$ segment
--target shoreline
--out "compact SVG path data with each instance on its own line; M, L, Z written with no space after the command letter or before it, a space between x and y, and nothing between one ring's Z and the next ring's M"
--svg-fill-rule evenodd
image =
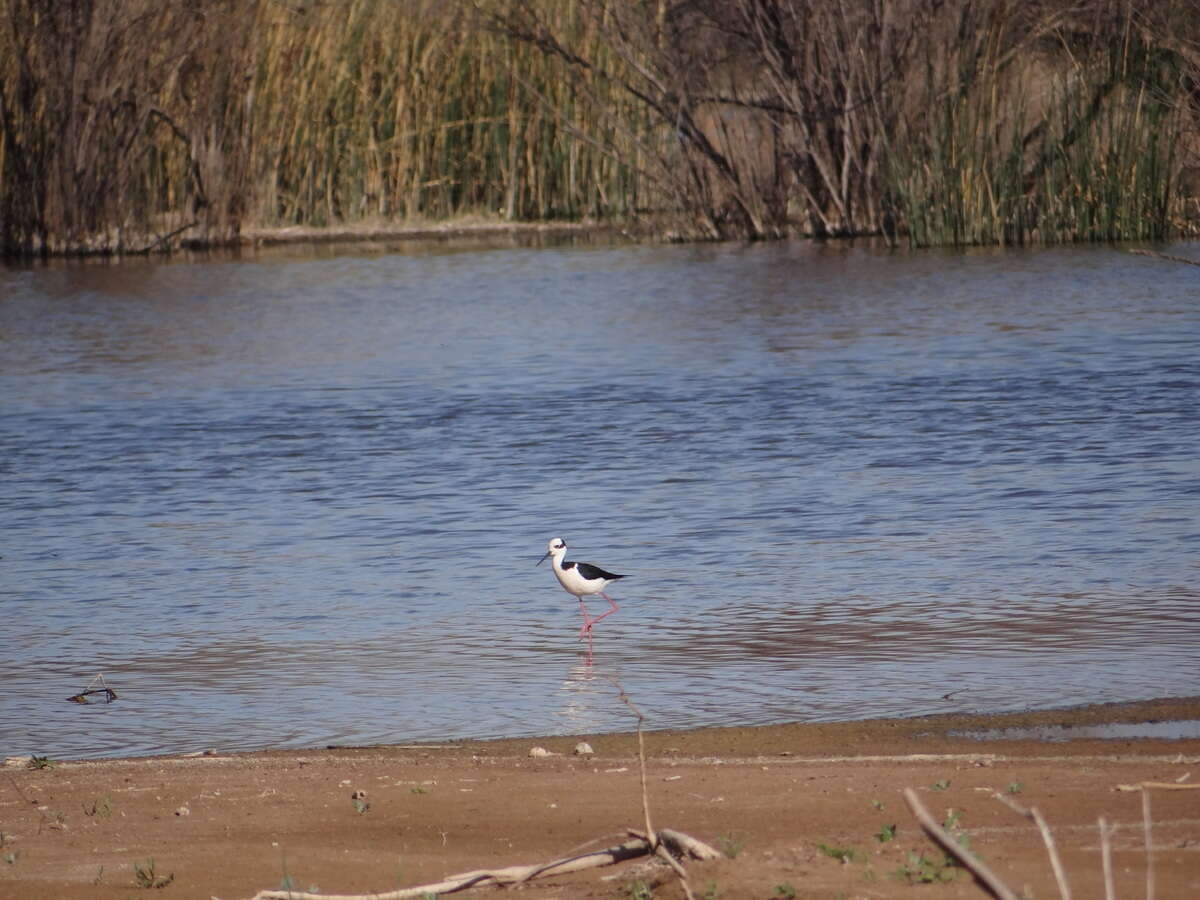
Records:
M419 241L528 236L539 237L621 235L629 232L624 226L612 223L582 222L513 222L467 219L423 222L404 225L383 222L325 227L305 226L290 226L246 229L229 245L235 247L274 247L301 244L322 244ZM207 244L198 249L219 248L221 244Z
M1006 730L1071 729L1127 724L1200 721L1200 695L1129 701L1110 701L1051 708L993 712L949 712L908 716L822 721L802 721L749 725L728 725L655 729L651 724L641 729L648 748L665 740L690 744L737 747L752 736L769 754L798 741L820 747L884 732L898 739L978 740L973 737L955 737L951 732L997 732ZM424 739L394 743L350 744L320 744L307 747L268 747L226 750L218 746L190 751L71 758L50 758L55 765L150 762L173 759L250 757L259 755L298 754L332 751L384 751L400 748L417 750L438 749L469 751L490 755L510 755L532 745L550 746L595 739L631 744L636 741L636 728L609 732L581 732L573 734ZM7 769L31 757L27 754L8 754ZM1033 743L1057 743L1058 738L1028 738ZM1118 740L1120 735L1092 738L1093 740ZM996 741L1015 740L997 735ZM1067 734L1062 740L1080 740Z
M745 744L752 741L764 756L792 752L797 745L822 750L883 735L898 741L1005 743L1023 744L1060 743L1056 740L996 738L983 740L954 733L1066 727L1070 728L1151 722L1200 722L1200 695L1124 702L1118 701L1050 709L989 713L955 712L906 717L875 718L821 722L797 722L743 726L711 726L692 729L642 729L647 753L669 749L665 744L677 744L686 747L726 748L729 754L741 755ZM495 755L519 754L531 744L550 747L596 738L615 742L632 755L636 755L636 730L598 734L480 739L435 742L440 746L491 752ZM328 750L383 750L392 744L361 746L328 746ZM1121 737L1069 738L1072 743L1080 741L1121 741ZM416 748L426 746L423 741L405 745ZM304 752L278 750L249 752ZM1134 740L1150 740L1154 738L1128 738Z
M506 221L466 218L403 223L372 221L326 226L291 225L248 228L226 239L183 239L173 245L156 240L141 249L60 251L6 259L8 266L94 262L111 264L126 261L267 253L318 252L322 249L358 248L396 252L441 245L465 249L546 246L562 243L624 243L640 245L701 244L746 244L747 239L717 239L683 234L671 228L653 227L647 222L602 221ZM873 233L821 236L795 231L751 242L805 242L817 246L873 246L906 251L917 249L903 241L891 241L883 235ZM1166 241L1125 240L1105 242L1109 246L1162 261L1200 265L1200 260L1155 249L1196 242L1195 235L1180 235ZM1013 249L986 243L982 245L934 245L919 249L968 251ZM1057 247L1095 247L1095 240L1041 245L1042 250Z

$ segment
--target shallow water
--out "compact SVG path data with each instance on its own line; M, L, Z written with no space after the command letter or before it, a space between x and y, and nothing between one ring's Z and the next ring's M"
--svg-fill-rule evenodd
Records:
M352 250L215 260L68 266L0 272L0 518L4 574L0 589L0 752L75 757L626 730L634 723L614 684L625 687L653 728L1038 708L1200 693L1200 453L1200 270L1106 248L946 253L798 243L750 246L427 248L402 254ZM578 606L536 562L557 534L578 558L630 576L611 590L622 610L598 626L593 659L577 644ZM66 703L100 672L121 697L113 704Z
M1186 739L1193 740L1200 739L1200 720L1179 720L1175 721L1163 721L1104 723L1081 725L1046 725L989 729L974 731L949 731L948 735L984 741L1009 740L1056 742L1084 739L1120 740L1143 739L1178 740Z

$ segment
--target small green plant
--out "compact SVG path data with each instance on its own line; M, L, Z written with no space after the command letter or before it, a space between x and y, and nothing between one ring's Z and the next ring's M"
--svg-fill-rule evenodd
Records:
M882 811L884 807L883 803L877 799L873 799L871 802L872 807L878 811Z
M359 815L365 814L370 808L370 803L367 801L360 798L354 798L353 800L354 808Z
M706 881L706 888L703 895L704 900L717 900L720 896L719 886L715 880L711 879Z
M20 850L15 850L4 854L4 860L7 864L12 865L16 863L20 855Z
M93 817L98 816L104 818L110 817L112 813L111 800L110 795L106 795L93 801L90 807L85 805L83 809L86 816Z
M718 838L718 843L722 852L730 859L736 858L744 848L745 844L744 836L730 832L723 835Z
M775 894L785 900L793 900L796 896L796 890L794 886L788 882L783 882L775 885Z
M1020 793L1023 789L1023 784L1018 781L1013 781L1008 784L1005 790L1009 794L1014 795Z
M626 885L626 892L630 900L652 900L653 896L653 892L650 885L641 879L637 879L630 882Z
M418 785L411 788L411 794L427 794L428 790L424 787L420 785Z
M931 787L932 790L937 791L943 791L948 789L950 785L950 781L947 779L943 779L934 783Z
M969 849L970 845L970 841L969 837L959 824L960 812L950 808L943 823L943 827L957 842L961 846L965 849Z
M92 882L94 886L101 884L105 868L102 864L99 868L97 873Z
M47 769L55 767L57 763L46 756L31 755L28 767L35 770Z
M818 842L817 847L822 853L843 863L847 863L853 860L855 856L855 850L851 848L846 848L836 847L823 843Z
M164 876L157 873L155 861L151 858L144 863L134 863L135 883L137 887L145 889L162 889L174 881L174 873L170 873Z
M951 856L944 854L931 857L922 852L908 851L906 862L896 873L910 884L937 883L949 882L956 878L959 870L955 860Z
M897 825L895 823L883 825L875 835L876 840L882 843L887 843L895 838Z

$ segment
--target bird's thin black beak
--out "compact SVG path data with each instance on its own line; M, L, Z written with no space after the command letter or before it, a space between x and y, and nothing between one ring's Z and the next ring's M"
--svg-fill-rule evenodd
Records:
M535 567L540 566L541 563L545 561L546 558L550 557L551 553L548 550L541 559L535 565Z

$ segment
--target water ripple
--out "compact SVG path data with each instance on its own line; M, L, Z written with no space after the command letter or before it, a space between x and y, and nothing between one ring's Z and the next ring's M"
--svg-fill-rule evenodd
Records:
M1161 265L1111 248L906 255L838 245L779 246L572 248L62 267L0 273L0 460L4 579L0 584L0 751L82 756L629 729L633 720L615 693L619 681L658 728L1014 709L1197 693L1200 461L1193 450L1200 411L1200 320L1191 282L1159 277ZM580 557L629 574L615 592L622 612L602 623L591 663L577 640L578 606L535 561L549 536L563 534ZM120 692L117 704L80 706L64 702L99 671Z

